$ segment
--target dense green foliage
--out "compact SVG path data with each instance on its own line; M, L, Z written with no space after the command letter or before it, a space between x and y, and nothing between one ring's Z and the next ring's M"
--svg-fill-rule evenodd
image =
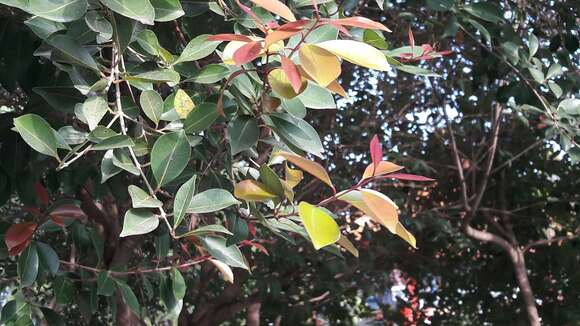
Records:
M1 316L2 323L26 324L43 319L50 324L155 324L169 320L184 325L247 324L306 324L321 320L348 325L372 314L364 299L392 287L394 270L406 281L416 280L418 295L407 289L408 299L393 310L383 306L387 321L412 323L400 310L406 306L415 320L429 320L436 324L535 324L522 290L529 279L543 324L572 324L580 318L578 233L579 128L577 11L571 0L551 3L464 2L443 0L389 2L321 1L315 9L310 1L197 2L172 0L74 0L42 1L0 0L0 59L0 184L2 251L2 284L8 294ZM435 183L421 177L396 172L404 165L408 171L436 178ZM265 47L263 37L282 34ZM339 20L350 16L372 18L356 20Z

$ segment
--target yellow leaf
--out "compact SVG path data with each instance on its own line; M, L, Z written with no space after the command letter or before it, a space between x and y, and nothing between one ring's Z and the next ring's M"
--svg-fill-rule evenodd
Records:
M399 222L396 227L396 234L401 238L411 245L412 247L416 249L416 240L414 236Z
M322 181L328 185L333 189L335 189L329 176L324 168L318 163L288 152L278 152L274 155L284 157L288 161L292 163L308 173Z
M391 233L396 233L396 230L398 222L398 208L392 200L382 193L369 189L362 189L361 192L363 201L372 213L371 216L378 220L378 222L385 226Z
M400 170L404 168L404 167L398 165L391 162L385 161L381 161L375 168L373 162L369 165L368 165L363 174L362 179L364 179L369 178L373 176L373 170L374 172L374 176L377 176L392 173Z
M299 205L299 214L307 232L310 237L315 249L319 249L336 242L340 239L340 230L338 225L334 219L323 209L305 202L301 202Z
M278 196L268 191L267 187L263 184L257 181L253 180L244 180L234 185L234 196L240 199L247 201L264 201L275 198Z
M338 194L337 193L337 198L350 204L362 211L376 222L384 226L392 233L396 233L396 226L398 222L398 207L386 196L376 191L368 189L361 189L363 190L344 191Z
M178 115L181 119L185 119L193 109L195 107L193 102L192 100L186 92L180 89L178 89L175 95L174 102L174 106L176 111Z
M307 74L321 86L326 87L340 75L341 71L341 65L339 59L332 53L315 45L306 44L301 47L299 51L299 55L301 66Z
M225 281L232 283L234 283L234 275L232 269L226 264L218 260L214 259L209 259L210 262L214 264L217 269L219 270L223 277Z
M341 235L337 243L342 247L348 251L354 256L358 258L359 254L358 250L357 249L352 243L345 235L341 234Z
M354 64L372 69L383 71L388 70L389 64L384 54L377 49L365 43L351 40L330 40L314 45L325 50Z
M289 168L286 164L285 166L286 182L290 188L293 188L300 183L303 178L303 173L301 170L293 169Z
M280 68L276 68L271 71L268 75L268 81L273 90L279 95L287 99L293 98L306 89L307 85L306 79L302 78L300 92L298 93L295 92L284 70Z
M296 20L295 16L287 6L281 2L277 0L250 0L255 4L287 20L292 22Z

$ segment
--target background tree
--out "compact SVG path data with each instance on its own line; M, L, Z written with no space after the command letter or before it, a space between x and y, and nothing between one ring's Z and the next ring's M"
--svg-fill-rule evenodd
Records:
M30 235L36 223L48 221L35 232L32 246L25 235L15 242L12 251L37 251L39 273L31 277L29 255L6 259L6 281L14 290L15 298L3 307L2 320L56 319L54 310L70 323L82 321L135 323L177 319L183 324L218 324L223 321L300 324L323 316L332 323L352 321L369 313L361 299L389 287L389 270L398 269L416 280L424 307L436 307L432 322L538 323L530 297L540 299L539 314L547 324L564 324L576 320L578 297L573 286L579 279L575 266L579 259L574 240L578 233L576 195L578 168L570 163L576 155L578 102L570 97L577 92L577 14L569 2L532 6L504 2L471 4L443 1L380 3L329 2L319 6L320 17L364 16L383 22L394 31L384 41L380 26L359 30L365 20L348 20L314 29L307 44L338 37L338 29L348 28L351 35L339 38L359 40L380 49L397 69L382 73L344 63L338 69L349 99L338 100L338 110L309 110L308 116L299 102L310 108L333 108L335 100L314 83L325 85L337 68L304 71L310 52L321 53L320 47L294 51L298 74L308 79L306 91L288 69L269 72L280 65L273 54L260 59L260 40L222 34L209 41L197 35L228 33L262 36L255 23L275 20L262 6L280 16L280 23L292 19L282 6L259 2L249 17L240 3L182 3L181 10L151 1L156 20L168 20L148 27L151 10L141 5L131 21L106 1L93 3L72 22L51 22L46 9L31 1L22 11L3 8L4 43L20 46L3 46L2 76L8 113L2 114L2 184L6 215L3 233L18 224L17 234ZM313 146L291 126L304 130L301 118L309 121L319 133L325 152L323 163L337 189L346 189L359 182L361 173L380 156L368 148L372 134L380 134L390 160L436 178L438 183L374 180L367 185L389 194L401 209L403 223L417 235L418 251L382 232L372 220L360 228L361 214L377 218L368 208L330 199L327 206L360 250L359 258L340 257L338 250L315 252L306 237L318 242L285 208L252 204L248 211L233 205L217 213L189 212L175 234L193 233L194 237L172 239L173 225L158 227L152 234L124 237L123 215L135 204L160 205L146 194L148 181L164 210L150 209L156 215L171 214L175 194L195 187L198 194L217 187L232 192L238 199L288 197L264 165L275 151L313 152ZM29 149L12 129L14 117L38 113L57 129L74 154L60 164ZM157 137L183 128L194 153L185 172L158 192L153 156ZM316 203L333 198L333 191L315 178L303 181L296 189L295 200ZM92 149L111 137L97 123L109 124L113 134L122 134L121 116L135 145L104 155ZM297 23L280 28L272 35L296 35L286 41L286 47L296 46L313 25ZM108 95L110 114L92 126L83 114L100 108L94 95ZM310 3L290 2L291 15L322 21ZM189 61L223 40L245 42L245 52L219 46L220 53ZM258 192L233 191L236 182L256 178L266 185ZM138 230L157 225L142 208L130 217L143 220ZM85 71L87 56L76 53L85 48L104 76ZM180 127L177 117L180 102L186 110L190 98L195 107ZM282 165L271 165L288 185L299 172L285 173ZM288 161L312 174L312 165L291 156ZM242 250L224 246L216 235L221 232ZM255 64L238 73L236 60L253 60ZM427 318L423 310L409 303L415 319ZM239 263L253 267L251 275L237 268ZM60 267L54 263L51 246L61 260ZM387 319L404 321L397 310ZM235 279L230 286L216 276ZM129 138L115 136L115 146ZM258 130L246 142L248 129ZM128 46L122 56L114 48ZM499 246L479 243L486 239ZM216 114L222 106L225 118ZM86 139L85 147L73 147Z

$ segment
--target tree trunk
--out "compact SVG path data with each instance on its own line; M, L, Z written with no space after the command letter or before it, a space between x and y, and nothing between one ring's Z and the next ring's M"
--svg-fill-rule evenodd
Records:
M527 272L524 255L522 249L516 248L510 253L510 257L514 266L515 273L516 279L520 288L521 294L525 307L526 314L531 326L537 326L541 325L539 315L536 304L535 299L532 288L530 284Z

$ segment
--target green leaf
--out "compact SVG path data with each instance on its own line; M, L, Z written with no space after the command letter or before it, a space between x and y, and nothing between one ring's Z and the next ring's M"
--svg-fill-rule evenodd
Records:
M562 67L561 65L556 63L557 64L553 64L550 66L546 75L546 79L550 79L554 77L556 77L562 74L563 72Z
M245 150L252 148L257 142L259 138L259 128L255 119L250 116L238 116L228 124L228 137L232 155L234 155Z
M98 274L97 279L97 293L100 295L107 296L111 296L114 294L115 286L114 280L110 277L109 278L108 272L104 271L103 271Z
M307 88L300 94L296 97L305 105L303 106L314 109L332 109L337 108L332 93L326 89L319 86L312 82L308 82Z
M183 219L188 208L192 200L195 189L196 181L196 175L193 175L191 179L186 182L180 187L175 196L173 212L174 216L174 222L173 229L177 228Z
M216 41L208 41L207 38L210 35L204 34L196 37L189 42L179 57L174 64L182 62L193 61L201 59L206 57L215 51L220 42Z
M363 41L368 44L373 46L379 49L388 49L388 44L385 40L381 33L374 30L365 30L363 34Z
M89 52L79 42L72 38L66 35L58 34L59 35L54 35L46 39L46 43L57 50L61 55L71 63L83 66L94 70L99 71L98 65Z
M103 140L99 143L94 145L92 148L94 150L106 150L119 148L130 147L136 145L133 141L129 136L123 135L117 135L110 137Z
M198 237L210 234L217 233L221 233L229 235L233 235L234 234L221 225L217 224L213 224L215 225L209 225L198 227L195 229L183 234L178 236L178 238L181 238L191 236L196 236Z
M181 300L184 298L187 288L187 286L184 279L182 275L177 268L172 268L171 273L172 287L174 295L177 300Z
M44 243L40 242L36 242L39 259L40 262L43 267L48 270L51 274L55 275L58 271L59 265L60 265L59 258L57 254L52 247Z
M159 200L153 197L149 194L140 188L134 185L131 185L127 188L132 201L133 208L155 208L162 207L163 203Z
M140 173L139 169L135 166L130 154L129 150L125 148L120 148L113 151L113 164L118 167L134 175L139 175Z
M156 91L152 90L148 90L141 93L140 98L140 103L144 113L148 118L154 122L157 127L160 120L161 115L163 112L163 101L160 95Z
M285 143L296 147L320 157L323 151L323 147L317 132L312 126L305 121L284 113L277 113L262 117L267 125L279 135Z
M113 150L110 150L105 153L101 162L101 183L105 182L112 177L118 174L123 170L113 164L113 160L114 156L113 154Z
M399 70L415 75L429 77L439 77L441 76L429 70L420 67L409 65L395 65L394 67Z
M124 237L134 235L146 234L154 230L158 227L159 223L159 217L147 209L138 208L136 209L131 209L126 212L124 219L123 228L120 237Z
M449 10L453 7L454 3L454 0L427 0L426 2L428 7L436 11L445 11Z
M177 177L186 167L191 155L191 148L189 145L185 132L181 130L163 135L156 141L151 152L151 165L153 174L160 187L166 184Z
M463 9L472 15L481 19L488 21L492 23L498 23L503 21L503 17L501 9L495 4L490 2L477 2L479 3L474 3L464 6Z
M75 288L71 281L64 275L58 275L55 279L53 285L54 295L56 304L63 305L70 304L74 298L75 294Z
M539 46L539 41L537 37L533 34L530 34L529 39L529 58L531 58L537 53Z
M193 133L202 131L206 129L218 118L219 114L217 110L216 104L208 102L204 102L194 108L189 114L184 122L184 128L185 132L189 133Z
M65 25L61 23L52 21L38 16L36 16L29 19L24 22L36 35L42 39L46 39L51 35L59 31L67 29Z
M39 265L39 259L37 250L35 245L29 245L21 254L18 260L18 274L20 278L20 285L23 287L27 287L33 284L37 278Z
M563 94L563 91L561 87L556 83L552 81L548 81L548 85L550 89L555 96L556 98L560 98Z
M543 84L544 80L544 74L539 70L535 68L529 67L528 69L530 73L536 82Z
M94 130L90 132L87 138L91 141L97 143L99 143L104 140L110 138L114 136L119 135L118 133L106 127L102 126L97 126Z
M471 19L466 19L467 22L472 25L475 29L479 31L479 32L484 38L489 45L492 45L491 35L487 28L475 20Z
M215 188L217 189L210 189L203 192L195 195L191 201L187 210L187 213L207 213L221 210L230 206L240 203L239 201L234 198L230 192L224 189Z
M233 267L237 267L249 270L249 267L247 262L240 250L236 245L230 246L226 246L226 241L223 237L209 236L203 238L202 241L203 245L207 250L211 256L220 261L228 265Z
M83 102L85 98L77 89L70 87L48 86L50 87L36 87L32 90L43 98L50 106L59 111L64 112L70 113L74 112L75 106L79 103Z
M115 280L117 284L117 286L121 293L124 301L135 314L140 315L140 306L138 301L134 293L128 285L122 281L118 280Z
M261 180L271 192L281 197L285 197L285 191L281 181L276 174L268 165L264 164L259 168L260 176Z
M27 114L14 119L14 124L18 132L27 144L35 150L46 155L52 156L58 159L56 138L50 125L41 117L35 114Z
M155 15L155 11L149 0L100 0L105 6L121 15L134 19L144 24L150 25L154 24Z
M329 215L327 211L321 208L302 201L299 205L299 214L305 227L307 232L311 239L315 249L319 249L321 248L337 242L341 236L339 227L335 220Z
M44 0L29 0L25 6L20 8L34 15L54 21L59 22L69 22L74 21L82 17L85 13L87 9L87 0L52 0L48 1Z
M5 325L9 321L11 321L16 317L17 313L17 301L13 300L11 301L6 302L2 308L0 315L0 324Z
M108 105L106 101L103 97L99 96L89 97L82 105L82 111L90 130L94 130L99 123L105 115L108 110Z
M186 80L186 82L193 82L203 84L210 84L215 83L221 80L227 76L231 73L230 69L223 65L217 64L209 64L205 66L200 70L195 72L191 77Z
M180 80L180 76L177 72L172 69L160 69L151 71L150 71L133 76L127 76L126 79L130 81L133 80L139 80L155 82L161 82L178 83Z
M226 242L226 246L234 245L241 241L246 240L248 236L249 232L248 225L245 219L242 218L235 215L227 215L228 226L233 233L233 236L228 238Z
M73 145L81 144L83 142L87 139L88 133L75 129L73 126L62 126L58 131L58 132L66 144Z
M154 8L155 12L155 21L165 22L174 20L186 14L182 8L179 0L150 0Z

